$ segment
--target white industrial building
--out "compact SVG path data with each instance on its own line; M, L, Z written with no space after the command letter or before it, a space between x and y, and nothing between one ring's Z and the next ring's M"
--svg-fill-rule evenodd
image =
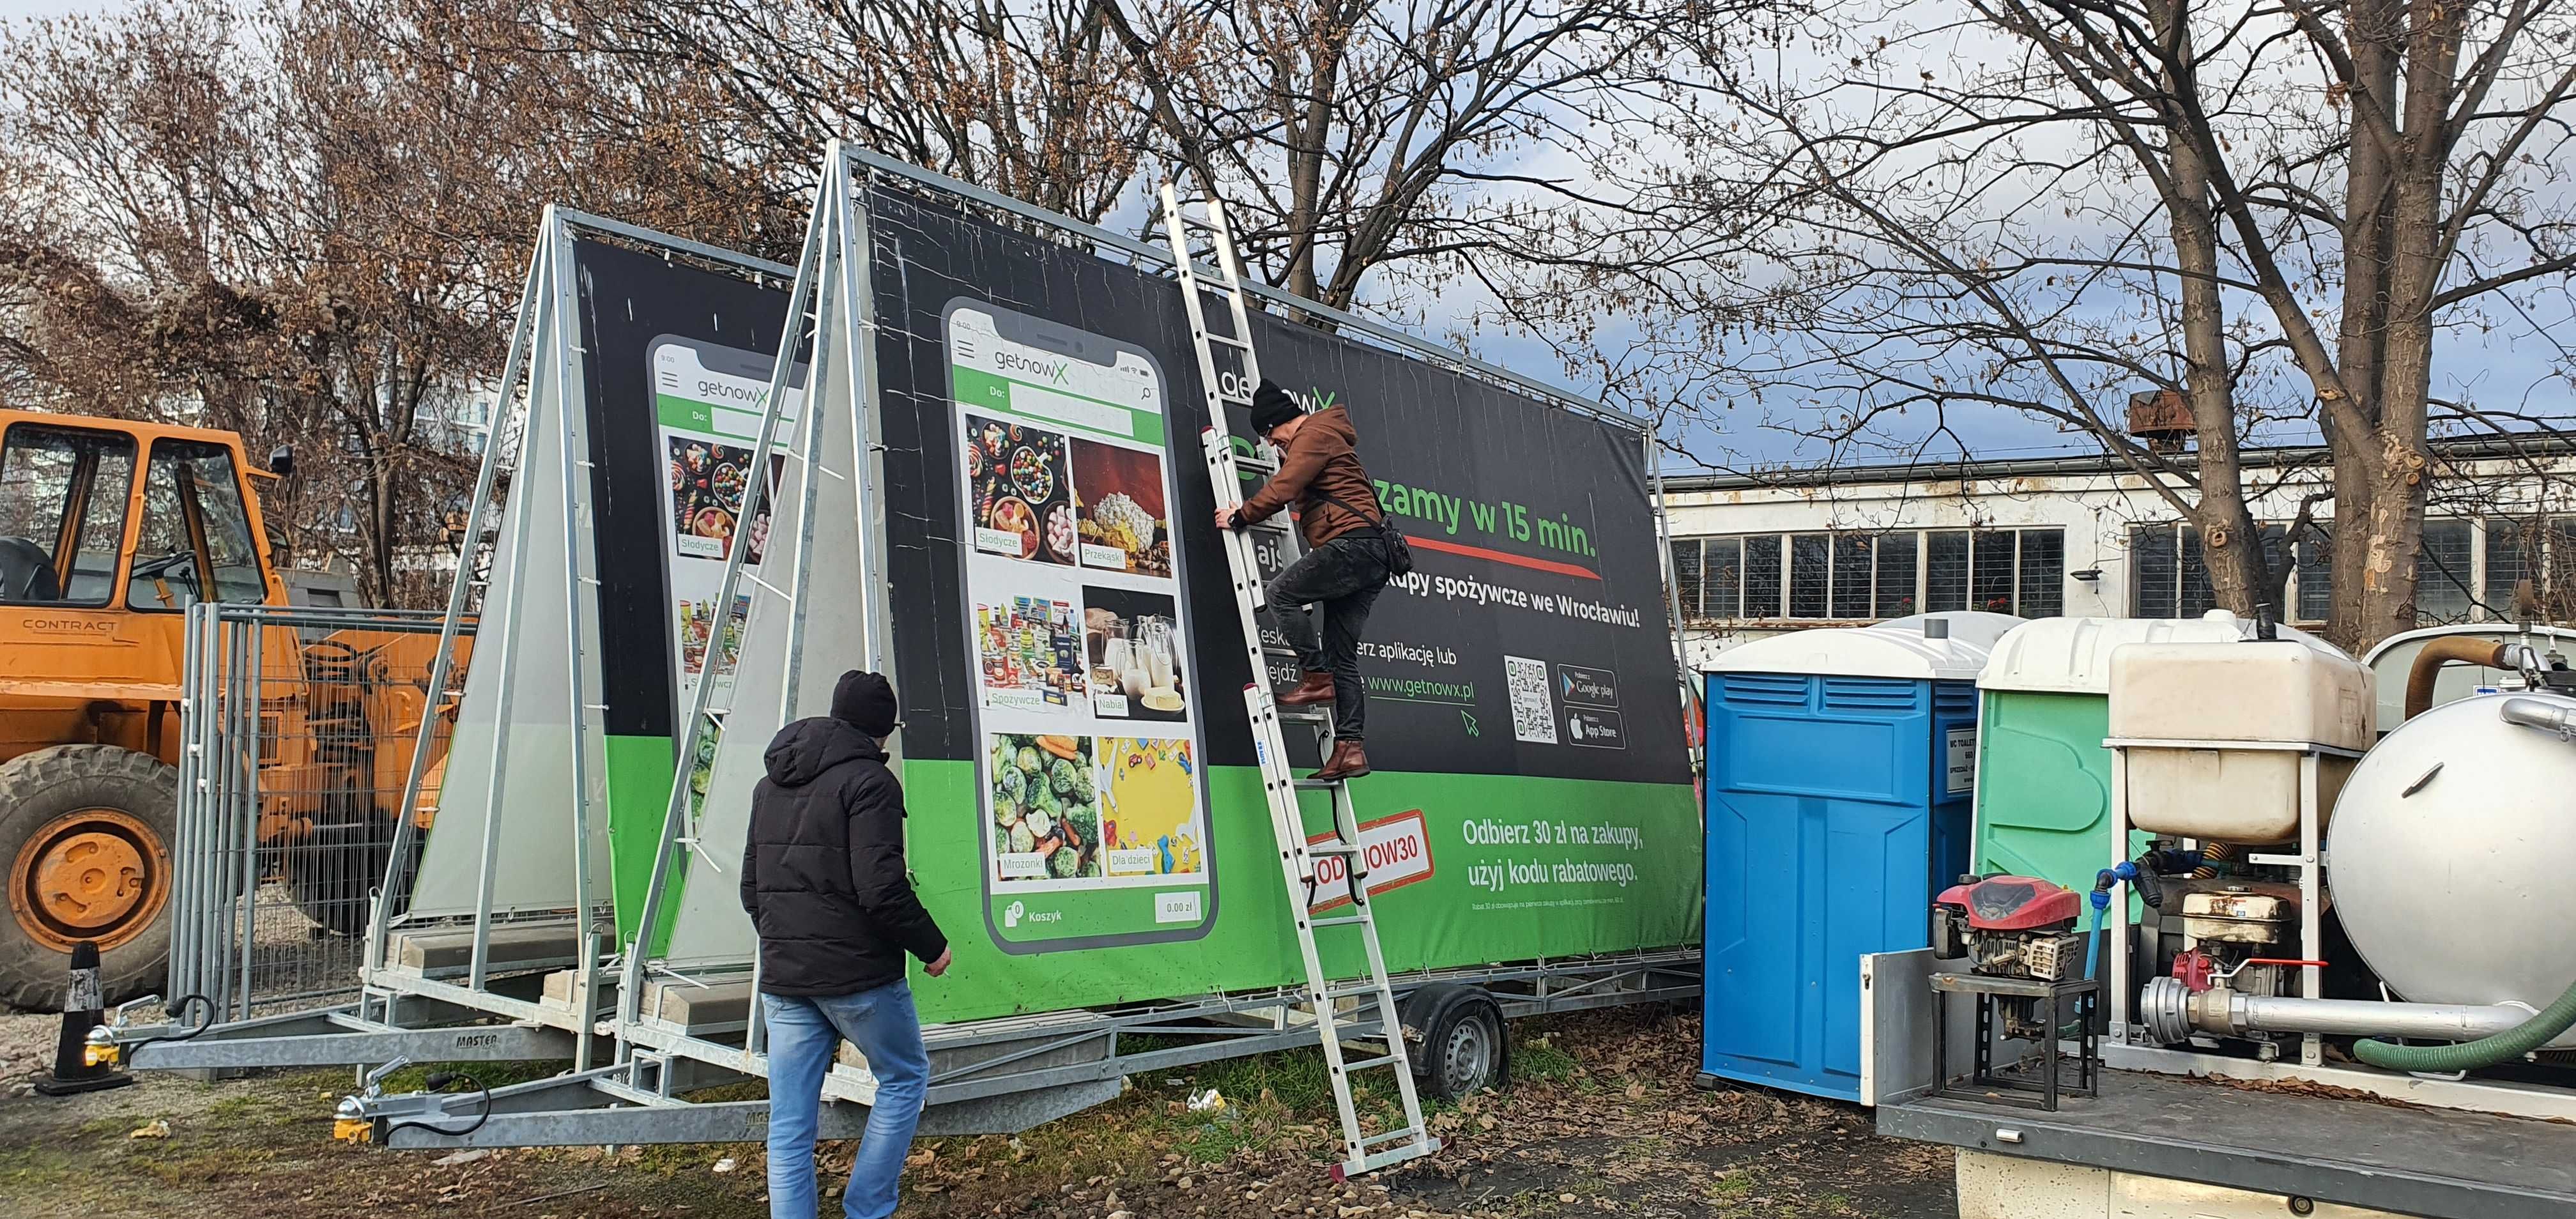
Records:
M1695 668L1732 641L1809 627L1863 623L1928 611L1978 609L2036 617L2059 615L2164 617L2196 615L2213 607L2197 534L2143 478L2103 455L1930 464L1851 466L1779 473L1667 477L1663 484L1678 595ZM2507 617L2518 581L2531 580L2554 617L2565 618L2576 588L2576 444L2514 436L2436 442L2437 478L2427 522L2418 616L2427 624ZM2256 519L2267 523L2267 543L2292 545L2295 564L2283 596L2289 622L2319 625L2329 605L2331 504L2316 507L2317 528L2294 540L2284 536L2303 499L2327 481L2327 452L2314 446L2248 450L2242 456Z

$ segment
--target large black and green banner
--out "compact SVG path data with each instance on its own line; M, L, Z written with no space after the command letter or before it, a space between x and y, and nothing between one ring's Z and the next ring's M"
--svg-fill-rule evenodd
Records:
M1204 404L1182 299L1172 281L962 214L942 200L884 188L867 196L896 643L913 866L926 899L957 945L959 967L916 991L928 1017L950 1019L1284 984L1301 973L1241 693L1254 678L1239 638L1201 459ZM1689 945L1699 929L1700 846L1638 432L1373 346L1264 316L1257 336L1265 372L1314 404L1348 406L1366 463L1419 565L1378 600L1361 664L1371 695L1371 775L1353 783L1390 966L1402 969ZM1311 900L1320 909L1349 899L1330 877Z
M1205 403L1180 292L1170 280L959 212L946 197L881 187L865 196L874 333L868 398L886 460L874 507L884 517L911 869L957 951L956 969L916 988L926 1018L950 1020L1288 984L1302 973L1241 693L1251 681L1201 459ZM1364 638L1373 774L1352 784L1390 967L1408 969L1690 945L1698 936L1701 851L1638 433L1381 347L1263 316L1256 336L1266 372L1312 404L1347 406L1383 504L1412 540L1419 566L1380 597ZM778 282L596 240L575 246L607 697L611 850L622 931L633 935L674 773L673 712L710 660L737 647L749 596L717 605L723 561L738 544L763 561L767 519L739 520L787 294ZM852 522L824 522L813 562L855 562ZM858 606L815 606L811 631L859 630ZM1347 878L1327 876L1308 901L1320 910L1349 900ZM703 842L710 859L738 859L739 843Z

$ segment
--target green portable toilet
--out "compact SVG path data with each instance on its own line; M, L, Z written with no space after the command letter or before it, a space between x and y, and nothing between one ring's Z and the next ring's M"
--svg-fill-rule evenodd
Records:
M2096 872L2110 862L2110 752L2106 747L2111 652L2128 643L2219 642L2252 638L2256 623L2217 609L2198 619L2054 618L2034 620L2013 630L1995 644L1977 682L1980 697L1973 867L1978 874L2007 873L2041 878L2077 890L2089 890ZM2332 646L2296 630L2280 627L2279 636L2343 655ZM2132 854L2148 836L2134 834Z

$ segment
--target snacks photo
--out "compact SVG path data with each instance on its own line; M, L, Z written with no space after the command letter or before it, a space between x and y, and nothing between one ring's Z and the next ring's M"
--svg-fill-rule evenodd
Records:
M1108 876L1189 875L1205 870L1197 813L1197 769L1188 740L1163 738L1102 737L1098 756L1106 781L1099 802L1100 834L1106 845L1105 871Z
M1060 565L1074 565L1078 543L1063 435L1020 424L1000 422L971 414L965 417L963 444L974 548L981 552Z
M991 735L986 779L992 830L994 876L1003 881L1094 879L1102 876L1102 817L1092 760L1093 738L1085 736L1006 734Z
M1003 604L975 606L975 623L982 685L988 706L1027 710L1072 707L1084 694L1084 679L1078 656L1079 643L1072 604L1040 597L1016 597Z
M1083 589L1082 660L1089 679L1093 714L1103 717L1177 722L1187 717L1188 701L1183 667L1187 648L1180 634L1174 597L1094 586Z
M1075 438L1070 442L1078 503L1079 559L1085 567L1163 577L1172 575L1168 518L1164 499L1162 459L1156 454Z

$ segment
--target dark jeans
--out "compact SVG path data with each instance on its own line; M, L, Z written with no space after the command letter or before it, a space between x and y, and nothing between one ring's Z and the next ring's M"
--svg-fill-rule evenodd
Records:
M1382 543L1374 534L1344 534L1305 554L1268 583L1265 596L1278 626L1308 672L1329 672L1334 680L1334 732L1337 739L1360 741L1365 728L1366 694L1357 667L1358 643L1370 610L1389 578ZM1305 605L1321 603L1325 616L1321 639Z

